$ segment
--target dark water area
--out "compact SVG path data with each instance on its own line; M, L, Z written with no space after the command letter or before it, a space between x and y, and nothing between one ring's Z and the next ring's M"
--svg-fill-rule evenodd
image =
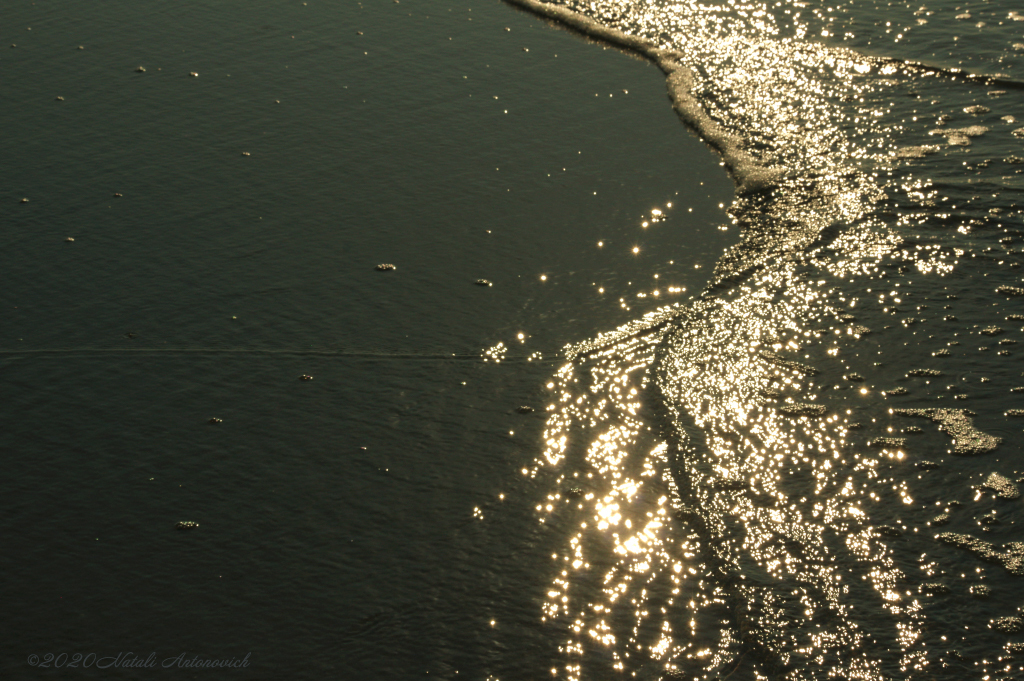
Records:
M549 491L521 473L540 452L550 375L566 360L561 348L697 294L738 232L725 211L734 189L717 156L666 107L663 76L653 64L581 38L501 3L290 2L181 4L11 2L0 9L0 115L5 132L0 141L0 446L6 465L0 495L5 626L0 667L2 678L197 678L537 678L560 660L561 628L542 622L552 552L563 538L538 523L534 507ZM196 670L162 663L183 654L209 660L250 658L246 668ZM158 660L154 669L128 668L129 653Z

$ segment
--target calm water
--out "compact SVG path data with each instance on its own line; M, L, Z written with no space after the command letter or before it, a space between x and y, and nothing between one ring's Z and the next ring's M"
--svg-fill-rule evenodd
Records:
M1021 532L1021 366L1024 127L1024 21L1008 3L918 5L786 3L565 2L572 14L494 2L372 1L201 5L10 3L2 10L0 240L0 443L8 464L3 480L4 678L198 678L692 679L1011 679L1022 673L1024 542ZM49 654L118 656L155 654L156 668L39 668ZM249 660L240 670L162 668L176 656Z

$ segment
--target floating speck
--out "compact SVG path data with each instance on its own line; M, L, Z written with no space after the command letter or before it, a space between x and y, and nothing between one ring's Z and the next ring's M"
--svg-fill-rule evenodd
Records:
M827 408L822 405L807 403L796 403L780 406L778 409L782 414L793 417L819 417L824 416L827 412Z
M491 281L484 279L479 279L475 281L475 284L479 286L490 287L493 285Z
M950 593L950 589L947 585L936 582L931 583L925 583L920 585L919 590L922 593L930 595L944 595Z
M135 72L141 73L146 72L146 68L140 65L135 70Z
M1011 616L1007 617L1001 617L992 621L991 627L997 631L1006 634L1017 634L1024 630L1024 621L1020 617Z
M208 421L209 424L214 425L222 423L222 419L215 417L211 417Z
M1010 500L1018 498L1020 494L1019 488L1007 478L998 473L992 472L981 485L981 488L990 490L996 493L999 498Z
M396 270L396 266L394 264L386 263L382 263L377 265L376 265L375 269L379 271L392 271Z
M182 530L189 530L193 529L198 528L199 524L193 521L180 521L175 525L175 529Z

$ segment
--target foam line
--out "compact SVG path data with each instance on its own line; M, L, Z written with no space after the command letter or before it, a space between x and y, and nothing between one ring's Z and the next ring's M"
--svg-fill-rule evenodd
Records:
M648 41L607 26L567 8L535 0L505 0L510 3L533 13L556 21L593 38L633 51L651 60L666 74L669 97L678 116L720 154L736 184L738 193L752 193L774 187L782 175L781 169L762 166L744 150L740 139L726 131L708 116L698 100L692 93L693 74L691 70L680 62L684 55L676 51L662 49Z

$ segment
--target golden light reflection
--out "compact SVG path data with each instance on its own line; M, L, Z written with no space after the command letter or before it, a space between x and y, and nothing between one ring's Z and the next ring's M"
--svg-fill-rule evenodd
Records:
M979 210L960 219L972 201L982 204L973 188L963 191L912 172L913 165L947 152L896 117L895 91L913 101L937 79L921 67L800 40L811 24L803 3L571 1L564 4L623 33L603 35L653 59L666 72L673 106L720 153L740 187L736 201L726 211L742 239L716 263L707 290L686 308L669 306L596 339L565 349L568 360L550 382L544 450L533 468L523 472L551 488L548 500L537 507L538 520L564 532L564 547L554 558L544 618L564 625L565 679L604 678L609 668L656 679L674 670L695 677L880 680L925 677L955 661L935 596L945 584L917 584L918 573L937 579L944 573L936 560L907 564L902 546L935 541L930 523L950 523L926 502L935 492L922 482L923 473L940 465L923 459L914 442L898 436L909 417L933 423L947 453L985 454L999 443L971 425L971 413L929 401L946 397L902 366L925 358L951 356L924 346L924 335L958 348L955 315L936 311L935 290L966 261L963 237L991 225ZM996 544L958 533L941 540L972 555L1011 565ZM983 125L932 131L947 147L968 147L989 131ZM1019 276L999 274L1009 297L1024 294ZM997 264L1011 263L1013 233L1003 240ZM666 286L637 293L638 299L681 290ZM652 208L640 227L648 228L664 215ZM975 503L992 493L975 485Z

